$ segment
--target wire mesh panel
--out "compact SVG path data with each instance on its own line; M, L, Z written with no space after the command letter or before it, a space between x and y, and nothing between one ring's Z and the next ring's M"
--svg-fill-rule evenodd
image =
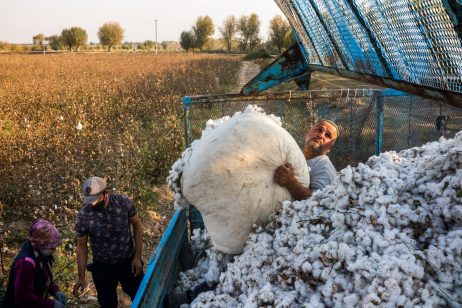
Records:
M185 111L186 133L187 145L199 138L209 119L218 119L225 116L231 116L238 112L243 110L250 104L255 104L263 108L267 114L273 114L280 117L284 128L292 135L299 145L303 147L305 133L317 119L328 118L333 120L338 124L340 132L339 137L333 149L329 155L335 167L339 170L350 164L355 166L358 162L363 162L376 153L377 148L376 138L382 139L381 151L400 150L416 146L420 146L427 142L437 140L442 136L449 138L462 129L462 110L443 103L415 96L403 95L403 92L383 91L371 89L341 89L343 90L304 91L277 93L271 93L254 96L243 96L236 94L186 97ZM378 100L383 101L383 128L377 122L377 116L381 109L378 106ZM392 95L388 93L402 93L398 95Z
M416 146L419 146L431 141L437 140L442 136L449 138L454 136L458 131L462 130L462 110L443 103L421 98L416 96L406 96L388 97L384 96L384 116L383 139L383 151L393 150L397 151Z
M441 90L462 93L462 34L458 32L458 21L453 18L450 4L446 1L434 0L275 0L297 33L302 47L306 53L308 64L347 70L411 83ZM462 6L459 1L452 5Z
M225 95L188 97L188 102L186 111L187 133L188 144L200 137L208 119L216 119L226 116L231 116L235 113L243 110L250 104L255 104L264 109L267 114L273 114L281 118L284 128L292 135L299 145L303 147L305 133L316 120L323 118L329 118L335 120L340 129L340 135L333 150L329 156L338 170L349 164L356 164L374 154L375 123L375 99L381 91L366 89L344 89L329 91L308 91L276 93L255 96Z

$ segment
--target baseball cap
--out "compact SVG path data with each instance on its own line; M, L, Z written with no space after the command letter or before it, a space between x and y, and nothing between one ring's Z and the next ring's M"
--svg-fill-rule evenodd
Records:
M93 176L89 178L83 183L82 191L84 196L84 204L87 204L95 202L99 197L100 195L106 191L106 181L99 177Z

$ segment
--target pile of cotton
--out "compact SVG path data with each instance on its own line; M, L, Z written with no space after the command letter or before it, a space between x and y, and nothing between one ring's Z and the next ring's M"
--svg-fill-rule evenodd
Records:
M200 139L195 141L189 149L183 153L182 158L174 164L168 181L178 198L174 206L182 208L191 203L201 212L204 222L215 248L223 252L233 254L241 253L253 224L266 224L273 213L280 208L283 201L291 199L289 191L273 182L274 171L279 166L289 162L293 167L295 176L305 187L309 187L309 175L305 157L294 139L282 126L278 118L264 114L261 108L250 105L244 111L218 121L209 121L208 126Z
M397 153L389 152L373 157L356 168L348 167L340 171L334 183L302 202L285 202L282 208L265 228L257 228L248 238L243 253L225 266L219 264L216 254L210 253L213 257L207 265L209 274L224 269L214 290L202 293L192 302L191 307L355 307L359 306L404 307L439 307L446 306L461 307L462 300L462 131L452 139L445 139Z

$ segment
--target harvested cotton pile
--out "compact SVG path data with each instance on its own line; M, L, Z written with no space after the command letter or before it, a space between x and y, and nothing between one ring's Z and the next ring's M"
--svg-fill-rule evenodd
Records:
M207 283L207 285L212 286L219 281L220 274L225 270L227 265L232 257L212 248L210 237L205 229L194 229L190 242L193 255L196 255L198 262L193 268L183 272L180 272L180 280L178 284L179 290L184 292L193 291L199 286L204 283Z
M227 270L221 274L216 290L202 293L192 302L191 307L355 307L359 306L404 307L439 307L446 306L461 307L462 300L462 131L454 139L442 140L406 150L399 153L389 152L370 158L366 163L354 168L349 166L341 171L333 184L316 193L309 199L299 202L285 202L281 210L265 228L261 228L250 235L243 252L227 265Z

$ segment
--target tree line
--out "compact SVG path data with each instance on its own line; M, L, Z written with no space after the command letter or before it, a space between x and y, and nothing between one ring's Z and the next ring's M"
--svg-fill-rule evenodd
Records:
M230 52L234 49L242 51L250 51L256 49L262 42L260 33L261 23L258 15L253 13L248 16L244 15L238 18L234 16L228 16L224 21L221 27L218 28L223 42L227 51ZM180 36L180 43L183 49L187 51L197 49L202 51L215 32L215 26L212 20L209 16L199 16L191 30L183 31ZM269 39L265 44L276 48L280 54L282 49L290 47L296 42L295 36L288 22L282 17L277 15L269 21Z
M88 41L88 34L82 27L73 27L69 28L63 29L60 35L56 35L46 36L42 33L33 36L33 44L36 49L44 50L47 42L51 49L56 50L64 49L63 47L67 48L71 51L74 50L78 51L81 46L85 46ZM107 22L100 27L97 34L100 41L101 45L106 46L109 52L114 45L118 45L122 42L124 31L118 22Z
M229 15L218 29L221 36L217 39L212 38L216 28L212 19L208 16L199 16L190 30L184 31L180 34L179 41L180 46L186 51L195 50L226 50L227 52L236 51L249 52L258 48L269 49L276 49L280 54L283 49L290 47L296 42L294 34L288 22L281 16L277 15L269 21L269 37L265 42L262 38L260 32L261 26L261 22L257 14L251 14L247 16L244 15L238 18ZM53 50L58 50L67 49L70 51L77 51L82 47L88 45L88 35L86 30L80 27L77 26L63 29L59 35L46 36L42 33L33 36L33 50L46 50L48 46ZM118 22L106 22L98 30L97 35L99 39L99 44L109 51L116 46L121 45L124 35L124 30ZM155 44L152 40L147 40L137 46L138 49L152 49ZM132 49L131 44L126 43L122 45L122 49ZM162 42L160 46L164 49L167 49L168 42ZM218 41L219 47L216 46Z

